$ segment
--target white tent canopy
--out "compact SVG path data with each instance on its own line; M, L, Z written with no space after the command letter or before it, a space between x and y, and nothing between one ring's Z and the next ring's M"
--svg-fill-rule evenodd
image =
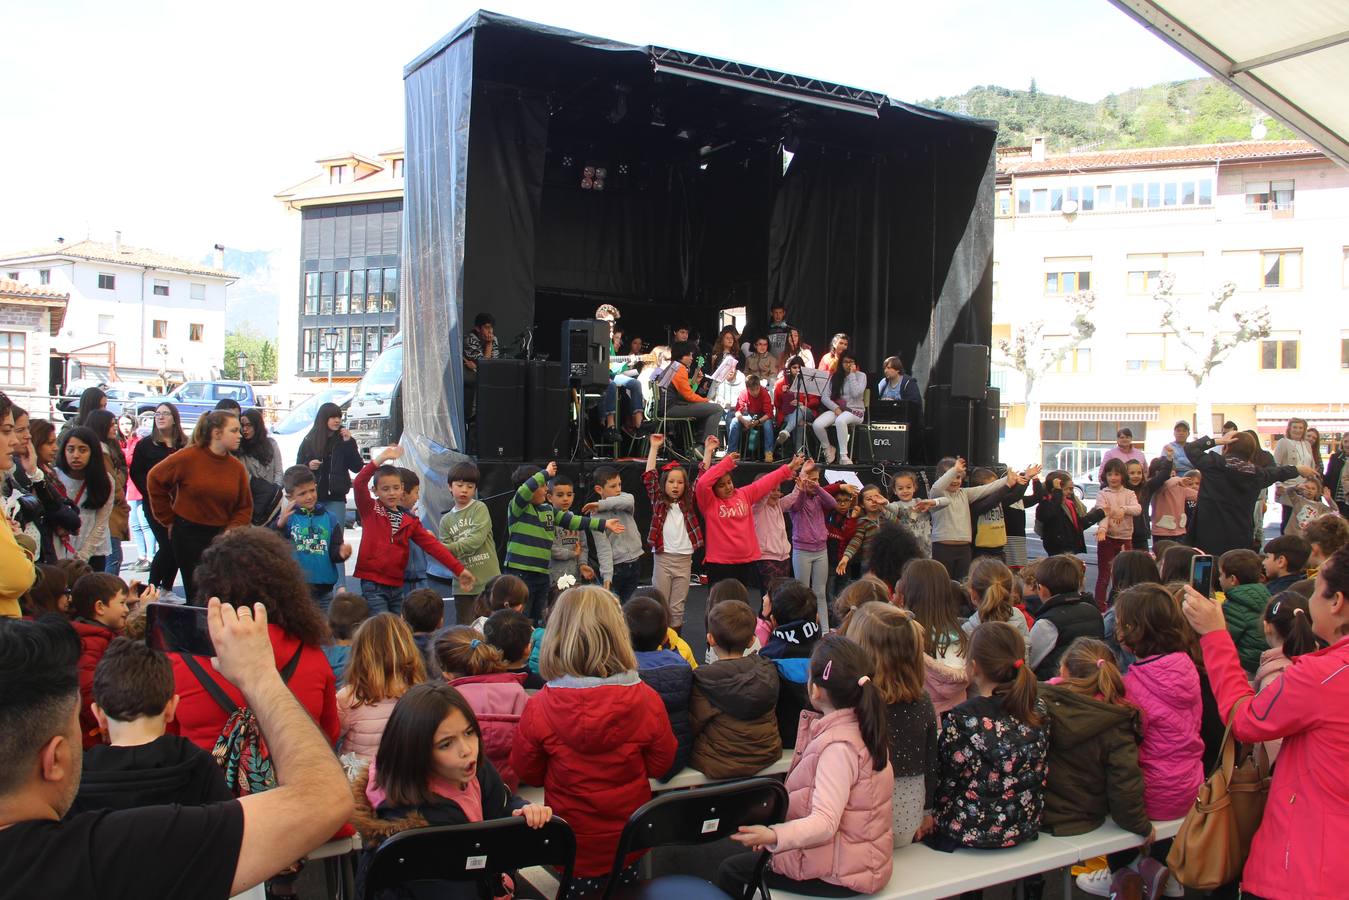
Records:
M1237 91L1323 149L1332 159L1349 168L1349 20L1349 2L1339 0L1109 0L1111 2Z

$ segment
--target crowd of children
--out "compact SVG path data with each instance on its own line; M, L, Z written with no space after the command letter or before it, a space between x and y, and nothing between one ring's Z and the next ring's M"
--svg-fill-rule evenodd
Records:
M659 462L662 439L654 435L642 480L652 513L645 529L619 469L602 466L582 486L550 464L516 470L501 562L475 465L457 464L446 479L455 503L432 534L417 517L418 476L390 465L401 452L387 449L354 478L362 533L354 571L360 593L347 592L342 522L319 500L311 467L286 469L281 514L268 528L234 529L208 547L196 576L203 587L235 603L250 587L239 553L268 574L257 599L269 607L277 666L346 763L366 853L406 828L521 815L534 828L559 814L577 834L575 897L603 888L623 825L659 781L691 765L712 780L754 776L792 750L785 822L743 827L734 839L748 851L771 850L768 887L810 894L872 893L890 881L894 848L919 839L938 849L1012 847L1045 832L1079 835L1110 819L1147 842L1078 877L1080 888L1100 897L1136 882L1152 897L1180 895L1164 864L1169 841L1153 841L1153 823L1186 815L1216 753L1224 721L1182 589L1195 548L1173 543L1193 514L1198 466L1179 476L1171 457L1150 471L1135 461L1107 460L1097 504L1088 511L1065 472L967 470L963 459L944 459L924 498L921 472L903 470L886 485L821 484L821 468L800 455L738 485L738 452L715 459L715 436L697 470ZM237 694L196 657L154 651L136 639L146 591L72 561L40 569L24 611L69 616L80 639L80 722L88 753L78 810L153 802L202 803L264 787L206 754L250 737ZM1217 556L1214 586L1240 667L1255 690L1270 690L1326 641L1312 626L1317 570L1348 563L1349 526L1337 513L1300 515L1295 494L1289 532L1256 550L1233 547ZM698 558L709 585L702 666L682 636ZM733 894L754 876L756 852L726 858L717 880ZM1048 558L1024 559L1025 507L1033 505ZM1090 593L1081 559L1085 531L1096 523L1099 575ZM427 586L427 558L455 574L454 600ZM521 784L542 786L547 806L527 805L515 794ZM510 888L508 873L484 873L493 897ZM1278 759L1280 734L1262 736L1270 760ZM634 858L619 879L637 878Z

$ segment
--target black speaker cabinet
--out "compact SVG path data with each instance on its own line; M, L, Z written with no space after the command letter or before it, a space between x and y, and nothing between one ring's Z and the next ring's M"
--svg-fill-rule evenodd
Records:
M987 391L985 399L976 405L975 435L976 457L972 462L981 465L990 465L999 462L1000 403L1000 389L990 387ZM1019 462L1007 460L1008 465Z
M868 427L871 440L873 457L876 461L903 464L909 463L909 424L903 423L872 422Z
M583 388L606 388L609 381L610 336L608 323L601 320L567 320L562 323L561 346L561 359L565 375L562 384L577 383Z
M525 394L525 361L511 359L479 359L477 366L477 410L476 417L478 457L485 459L522 460L524 456L525 417L521 401Z
M953 358L951 396L956 399L981 400L985 398L989 376L989 349L986 345L972 344L954 344L953 349Z
M928 465L935 465L941 458L966 456L973 452L970 443L969 404L973 401L953 398L951 387L947 385L930 385L927 391L924 412L925 431L923 444L924 462Z
M543 464L550 460L566 457L570 434L570 416L571 410L570 389L566 385L563 363L532 360L526 364L525 408L522 412L517 406L517 415L525 415L525 459Z

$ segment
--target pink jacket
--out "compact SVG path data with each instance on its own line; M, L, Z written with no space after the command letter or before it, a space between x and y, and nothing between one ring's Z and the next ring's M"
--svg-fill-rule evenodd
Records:
M1141 710L1142 740L1139 750L1139 764L1144 777L1144 800L1149 817L1157 822L1183 817L1190 809L1204 778L1202 758L1204 749L1200 734L1202 713L1201 686L1197 669L1188 654L1176 652L1138 659L1124 675L1126 699Z
M1167 537L1185 534L1187 521L1185 506L1187 499L1194 500L1197 496L1197 488L1186 488L1181 477L1171 477L1165 483L1152 497L1152 534L1157 537Z
M1282 648L1273 648L1262 652L1253 683L1254 687L1257 692L1261 691L1278 677L1283 671L1293 664L1293 660L1284 655ZM1282 744L1282 739L1275 739L1263 742L1271 766L1275 763Z
M1119 540L1131 540L1133 535L1133 517L1142 513L1142 508L1135 493L1131 489L1124 487L1116 488L1102 487L1098 492L1095 507L1106 510L1106 516L1101 522L1097 529L1106 529L1107 537ZM1111 520L1111 515L1117 512L1124 513L1124 518L1117 522Z
M1241 883L1242 891L1270 898L1300 897L1321 898L1342 897L1349 880L1349 855L1344 852L1341 838L1349 826L1349 782L1344 773L1344 748L1349 745L1349 639L1343 638L1329 648L1297 657L1273 682L1237 711L1233 730L1237 739L1246 742L1284 738L1259 830L1254 838ZM1220 710L1229 711L1238 700L1252 695L1235 647L1225 628L1201 637L1206 667Z
M953 666L946 662L937 660L931 656L925 654L925 687L932 702L940 724L940 717L946 712L965 701L969 684L967 675L963 667Z
M781 499L776 505L770 505L765 497L754 504L752 510L756 535L761 558L771 560L788 560L791 556L792 547L786 531L784 510Z
M752 506L779 484L792 476L791 469L785 465L761 476L749 485L736 489L730 498L723 500L714 494L713 486L722 475L731 473L736 460L728 456L700 475L695 483L695 496L706 525L706 562L714 564L739 564L757 561L760 557L757 535L754 526Z
M855 710L845 708L823 716L810 712L801 716L794 755L785 783L789 795L788 822L772 827L776 837L771 864L774 872L796 880L817 878L868 895L887 885L892 873L893 836L892 819L893 770L887 758L881 771L877 771L862 739Z
M485 754L497 769L508 789L513 792L519 787L519 777L510 764L510 756L517 728L528 698L523 686L526 675L504 672L486 675L465 677L452 680L450 684L462 693L478 719Z
M341 753L353 753L367 760L374 761L384 729L399 699L390 698L371 704L356 705L352 693L348 690L339 692L337 702L339 722L339 748Z

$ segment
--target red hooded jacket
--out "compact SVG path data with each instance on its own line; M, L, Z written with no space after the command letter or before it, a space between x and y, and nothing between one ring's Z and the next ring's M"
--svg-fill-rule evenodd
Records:
M545 802L571 825L577 837L576 876L587 879L609 873L620 834L630 814L653 796L648 779L665 774L675 760L676 742L664 705L658 694L638 677L636 670L605 678L569 676L551 681L529 700L519 724L510 762L523 783L545 786Z
M81 641L81 652L78 664L78 676L80 692L80 708L79 713L84 750L102 743L99 727L90 706L93 700L92 688L95 670L102 657L117 634L112 628L95 621L77 618L72 623Z

